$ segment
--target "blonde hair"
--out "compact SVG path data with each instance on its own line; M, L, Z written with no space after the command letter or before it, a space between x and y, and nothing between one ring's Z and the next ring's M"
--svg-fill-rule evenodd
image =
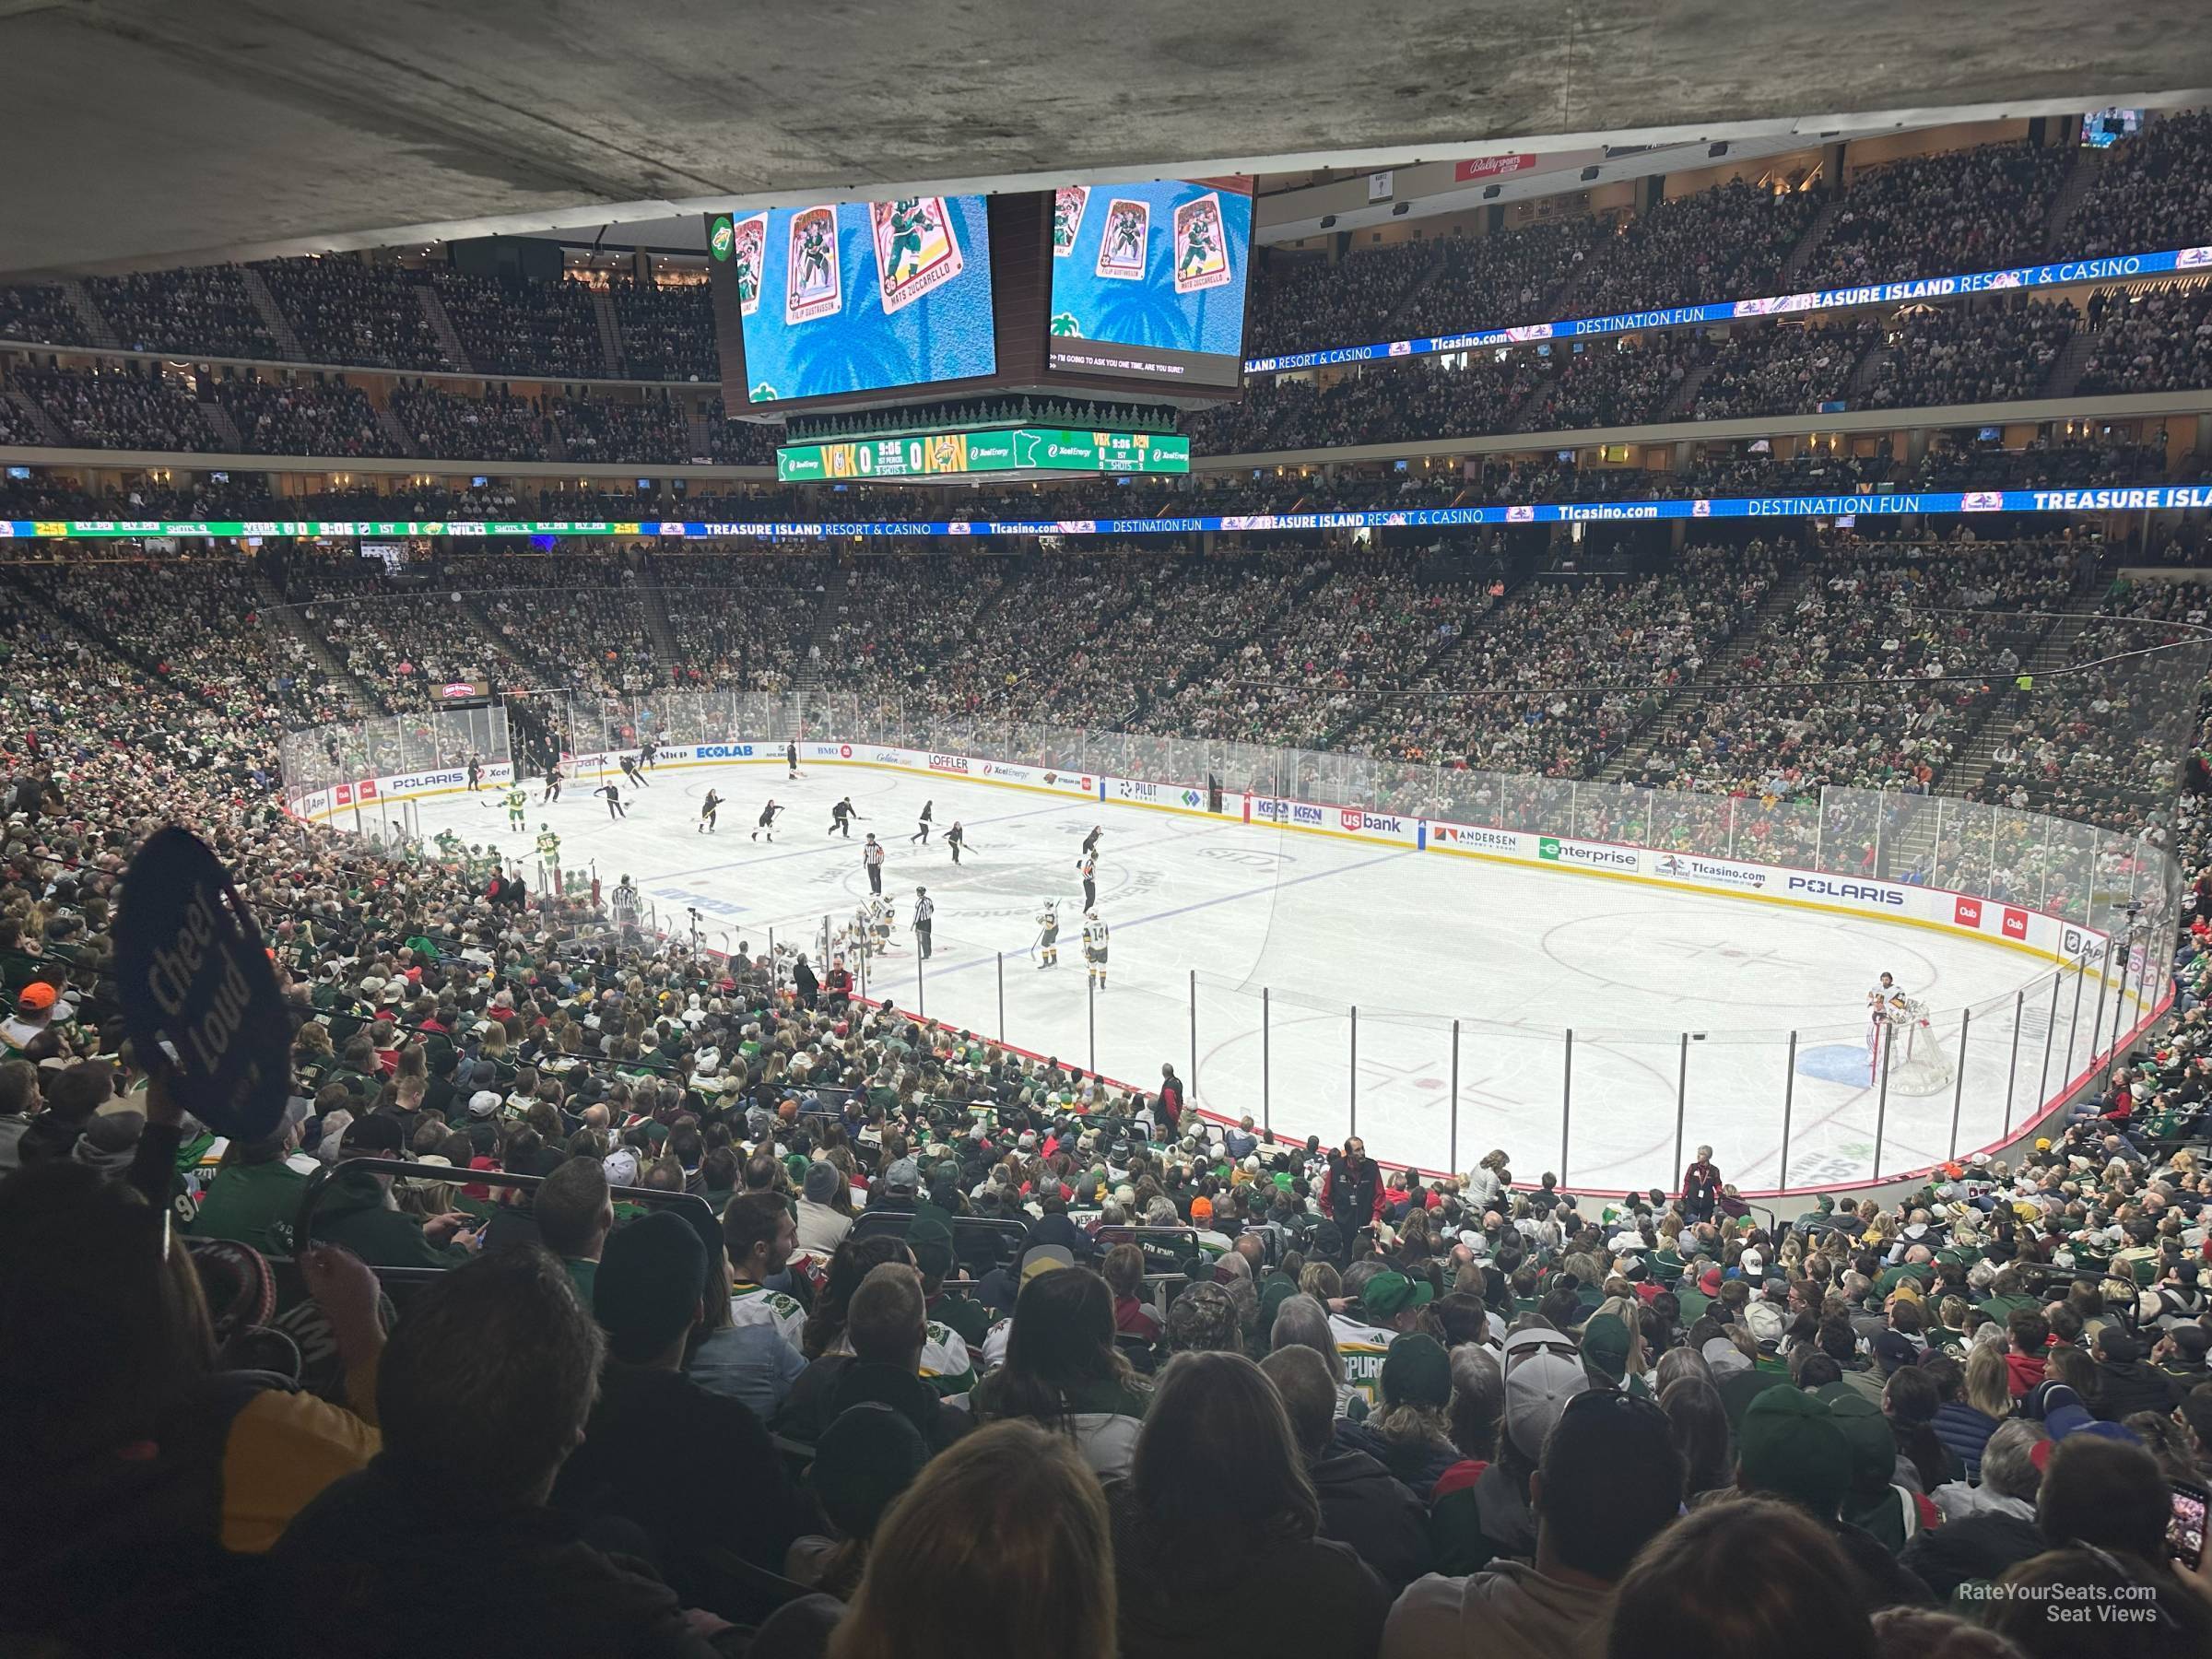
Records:
M2004 1419L2011 1413L2012 1405L2006 1359L2001 1346L1979 1345L1971 1349L1964 1365L1964 1394L1967 1404L1993 1418Z
M1028 1659L1048 1651L1064 1659L1113 1659L1117 1652L1115 1572L1109 1515L1100 1483L1065 1440L1025 1421L1010 1420L978 1429L935 1459L886 1514L850 1611L830 1638L829 1659Z

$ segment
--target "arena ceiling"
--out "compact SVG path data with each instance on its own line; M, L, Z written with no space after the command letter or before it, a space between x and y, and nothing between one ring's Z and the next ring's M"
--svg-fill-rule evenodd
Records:
M2057 0L1724 6L1696 0L1385 0L1369 8L1312 0L1121 0L1110 6L1042 5L1033 0L0 0L0 61L8 65L0 272L83 271L647 220L742 204L880 194L891 185L1022 188L1184 173L1376 167L1516 150L1764 135L2154 102L2212 83L2212 37L2199 0L2145 0L2106 8Z

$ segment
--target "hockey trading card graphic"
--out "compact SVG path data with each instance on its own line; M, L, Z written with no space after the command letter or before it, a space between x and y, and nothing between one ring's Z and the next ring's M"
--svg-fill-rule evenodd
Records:
M752 315L759 308L766 251L768 215L761 212L735 221L734 225L731 258L736 280L742 315Z
M1095 271L1098 277L1125 280L1142 280L1146 271L1148 236L1149 206L1145 201L1115 198L1109 202Z
M933 196L869 204L882 310L888 316L960 274L965 265L942 198Z
M1188 294L1225 285L1232 279L1227 250L1227 237L1218 194L1211 193L1178 206L1173 212L1175 259L1174 288L1178 294Z
M839 249L834 208L816 206L798 212L791 220L785 278L784 314L787 326L834 314L842 308Z
M1065 257L1072 252L1082 225L1090 191L1088 186L1063 186L1056 191L1053 221L1053 253L1055 258Z

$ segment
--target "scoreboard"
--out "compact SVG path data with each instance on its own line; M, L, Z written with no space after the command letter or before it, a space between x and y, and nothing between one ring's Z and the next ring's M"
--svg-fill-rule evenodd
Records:
M1187 474L1190 467L1189 439L1178 434L1075 430L1022 427L1011 429L907 435L782 446L777 454L778 481L798 482L947 477L986 473L1033 476L1074 473Z

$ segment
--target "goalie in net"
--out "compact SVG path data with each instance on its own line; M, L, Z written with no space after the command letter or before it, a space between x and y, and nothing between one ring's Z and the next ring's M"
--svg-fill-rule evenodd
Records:
M1931 1022L1925 1003L1892 988L1874 1001L1868 1040L1870 1086L1879 1086L1886 1068L1890 1091L1908 1095L1932 1095L1950 1087L1957 1077L1955 1065L1944 1048ZM1885 987L1890 976L1884 974Z

